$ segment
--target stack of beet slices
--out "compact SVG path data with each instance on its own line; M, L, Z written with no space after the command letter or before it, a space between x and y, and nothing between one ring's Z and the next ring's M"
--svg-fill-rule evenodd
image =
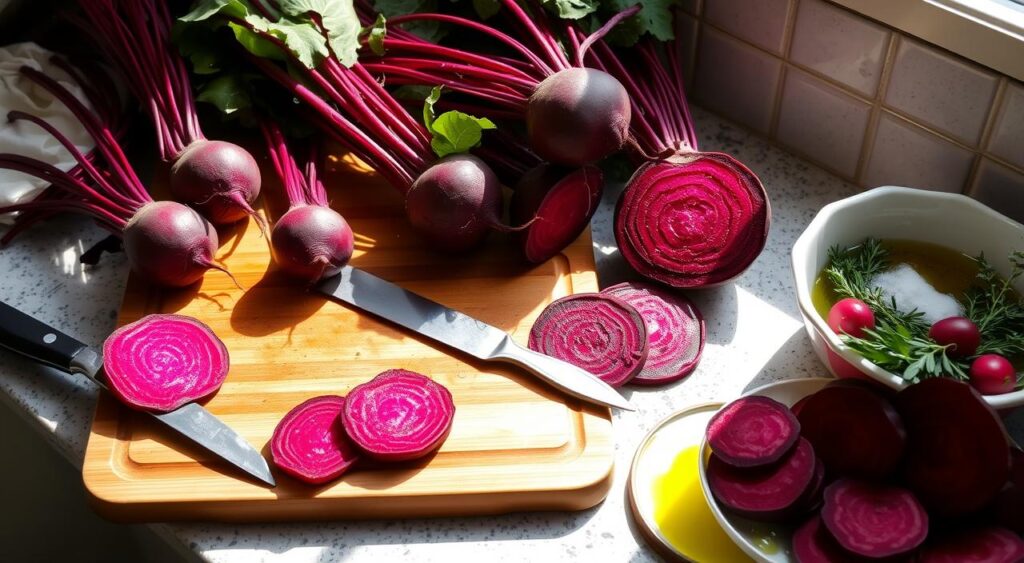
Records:
M635 282L628 282L607 288L601 292L570 295L551 303L539 316L530 333L529 349L563 360L588 371L616 388L629 383L641 385L660 385L680 380L694 371L701 357L705 340L704 321L698 309L685 297L670 290L650 284Z
M837 380L789 408L768 397L748 396L726 405L709 423L706 435L712 454L707 466L707 483L718 503L730 512L755 520L793 523L792 552L798 563L886 561L1017 563L1024 560L1024 504L1012 501L1024 499L1024 455L1012 448L1000 418L968 384L946 378L929 379L896 393L868 382Z

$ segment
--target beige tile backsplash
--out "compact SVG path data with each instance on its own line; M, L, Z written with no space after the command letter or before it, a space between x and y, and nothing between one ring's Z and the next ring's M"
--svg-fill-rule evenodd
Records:
M864 187L892 184L968 194L1024 223L1024 84L825 0L691 0L684 2L685 18L676 26L682 40L681 55L692 64L685 75L692 80L693 101L778 141L781 145Z

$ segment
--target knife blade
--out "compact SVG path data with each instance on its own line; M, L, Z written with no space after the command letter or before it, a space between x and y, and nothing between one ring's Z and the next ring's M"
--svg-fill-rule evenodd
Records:
M0 346L44 364L68 373L84 375L103 389L108 389L101 376L102 356L98 351L31 316L5 303L0 300ZM152 417L202 447L259 480L273 487L276 483L263 456L226 424L200 405L189 403L179 408L165 413L146 412Z
M340 273L322 281L316 286L316 290L336 300L352 305L458 350L480 359L510 362L525 368L563 391L588 402L628 410L634 410L631 404L612 387L589 372L558 359L534 352L515 343L507 333L495 327L421 296L358 268L346 265Z

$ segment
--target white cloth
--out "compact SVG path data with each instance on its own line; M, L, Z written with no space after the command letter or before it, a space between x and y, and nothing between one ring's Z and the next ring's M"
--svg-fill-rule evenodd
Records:
M84 155L94 147L93 139L68 109L45 90L20 74L19 69L24 65L38 69L61 84L92 108L81 89L68 74L50 62L53 53L34 43L19 43L0 47L0 153L11 153L30 157L46 162L66 171L76 164L70 153L53 137L37 125L27 121L9 122L6 117L9 111L18 110L35 115L45 120L67 136ZM19 172L0 169L0 205L8 205L31 200L49 184L45 181ZM0 224L13 222L13 217L9 214L0 216Z

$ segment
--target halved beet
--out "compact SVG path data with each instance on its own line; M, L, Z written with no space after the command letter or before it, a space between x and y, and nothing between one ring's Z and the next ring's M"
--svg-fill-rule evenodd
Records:
M867 559L850 553L839 545L822 522L820 516L815 515L799 527L793 534L791 543L793 555L797 563L863 563Z
M621 255L636 271L647 278L679 288L709 287L725 283L742 274L764 248L770 223L770 211L767 195L760 181L749 169L728 155L717 153L689 153L652 161L640 167L631 178L618 203L615 219L615 234Z
M305 401L289 411L276 426L270 442L272 460L277 467L296 478L311 484L320 484L338 478L358 460L358 454L346 435L340 416L345 404L345 397L328 395L315 397Z
M618 387L628 382L641 370L648 355L648 342L645 324L639 313L625 301L608 295L594 294L577 294L561 298L548 305L542 312L531 329L528 345L531 350L560 359L590 372L610 385Z
M811 444L801 438L787 456L774 465L755 468L739 468L725 462L716 455L710 457L706 472L709 487L717 500L726 508L741 515L754 519L765 521L780 520L792 515L794 509L813 481L817 462Z
M1024 541L1017 534L1002 528L990 527L958 533L951 537L947 537L925 547L922 551L918 560L921 563L1018 563L1024 560Z
M874 391L859 385L844 384L826 387L811 395L802 406L798 417L801 423L802 435L810 441L831 475L876 478L884 477L896 470L906 448L906 433L897 411Z
M127 405L137 409L165 412L174 410L185 404L205 397L218 390L226 378L230 365L228 349L207 325L191 317L173 314L152 314L115 330L105 341L103 346L104 372L111 391Z
M642 370L632 379L631 383L647 385L666 384L683 378L693 372L700 360L705 342L705 325L701 313L690 300L683 296L651 284L639 282L626 282L606 288L600 293L617 297L627 302L639 312L646 325L649 353Z
M923 543L928 534L928 515L913 493L905 489L850 479L840 479L826 487L821 517L823 522L837 542L845 549L855 554L873 558L881 558L910 552Z
M1010 444L1002 421L970 385L948 378L930 378L904 389L893 400L906 428L908 440L903 466L905 481L929 509L945 517L973 512L987 505L1007 482L1010 472Z
M455 412L452 396L447 388L425 376L408 370L392 369L381 373L368 382L357 386L349 393L342 414L344 428L355 445L370 457L385 461L403 461L422 457L438 449L450 433Z
M574 169L548 164L542 164L526 172L516 186L510 205L511 218L514 224L528 225L518 235L521 241L526 259L533 263L543 262L559 253L583 232L596 210L600 201L604 183L602 171L597 166L589 165Z
M786 406L773 399L762 396L746 396L733 401L723 407L710 419L706 432L708 442L713 452L724 462L736 467L755 467L773 464L787 454L793 448L801 434L801 424Z

